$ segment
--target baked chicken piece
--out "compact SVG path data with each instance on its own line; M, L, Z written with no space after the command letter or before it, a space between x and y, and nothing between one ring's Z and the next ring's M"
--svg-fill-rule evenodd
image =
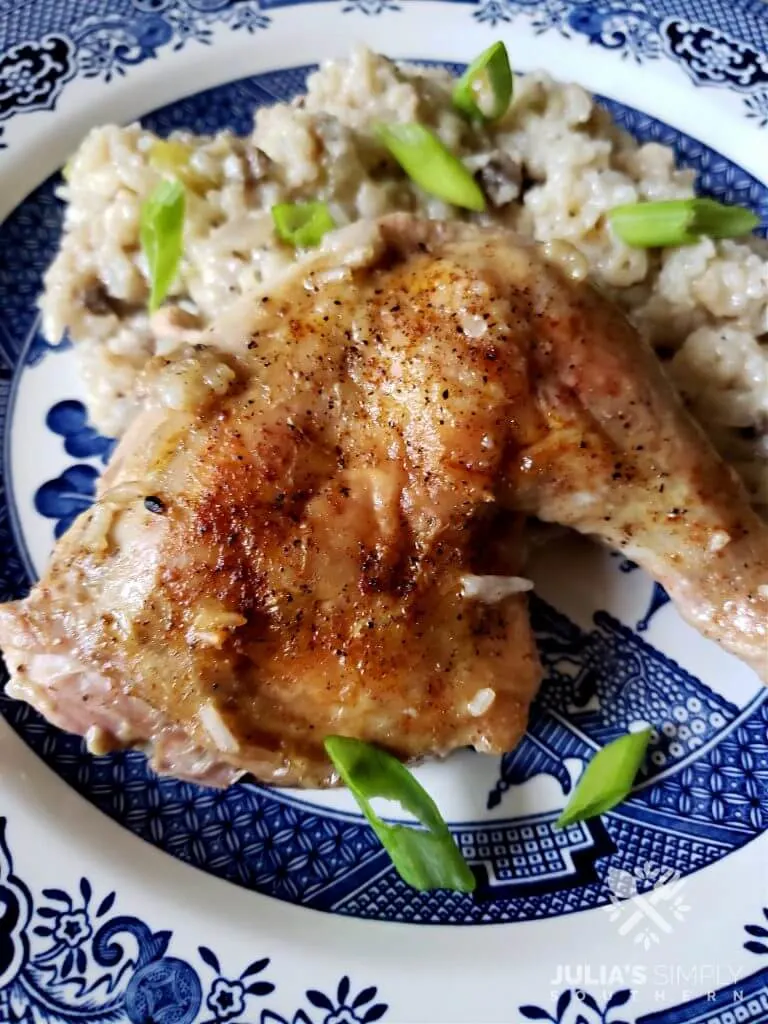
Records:
M524 523L531 514L601 538L642 564L664 584L689 622L768 676L768 529L751 509L740 485L683 410L659 365L619 312L585 284L574 282L537 250L501 230L421 221L400 215L348 229L260 296L245 300L211 329L204 347L193 347L147 373L143 410L122 440L102 481L97 502L59 542L46 575L26 600L0 607L0 640L11 674L8 693L27 700L62 727L85 734L96 751L119 745L144 745L157 769L222 785L246 771L264 782L313 786L335 781L321 744L327 734L346 734L376 743L409 760L469 745L490 753L511 749L520 737L541 675L522 590Z

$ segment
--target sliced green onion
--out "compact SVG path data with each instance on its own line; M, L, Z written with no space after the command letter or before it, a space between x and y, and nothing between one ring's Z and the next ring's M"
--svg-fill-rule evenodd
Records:
M626 734L601 749L592 757L582 775L570 800L556 823L556 827L561 828L606 812L622 802L629 793L644 758L651 735L651 728Z
M506 47L502 41L493 44L474 60L454 86L452 97L454 106L472 120L491 121L501 118L508 109L513 94L513 76Z
M476 880L457 847L446 824L433 800L411 773L395 758L381 750L360 740L339 736L332 736L325 739L325 748L335 767L355 798L369 823L385 848L401 878L417 890L447 889L462 892L471 892L475 889ZM378 817L369 802L375 796L397 801L403 809L413 814L425 829L387 824Z
M456 206L480 212L485 211L485 199L482 191L470 172L458 158L448 150L435 134L418 122L400 124L380 125L377 130L381 140L409 177L425 191Z
M273 206L271 212L276 231L281 240L296 247L307 248L317 246L325 234L333 229L336 225L326 203L317 201L302 203L284 203Z
M186 203L184 186L177 179L161 181L152 194L142 205L140 219L140 243L147 260L150 277L149 311L154 312L165 298L177 274L183 251L183 231Z
M644 202L614 207L608 214L609 220L616 235L629 246L640 248L675 246L696 243L703 235L715 238L727 238L743 236L751 232L760 222L760 218L748 209L740 206L731 206L706 198Z

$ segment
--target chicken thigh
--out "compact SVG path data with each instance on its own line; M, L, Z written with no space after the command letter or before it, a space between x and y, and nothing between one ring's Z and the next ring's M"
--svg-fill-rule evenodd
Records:
M46 575L26 600L0 607L0 640L12 675L7 692L30 702L54 722L87 735L93 750L141 744L157 769L224 785L245 771L266 782L312 786L335 781L321 744L327 734L351 735L381 745L407 761L469 745L489 753L511 749L520 737L541 675L521 581L525 518L533 515L601 538L642 564L665 585L688 621L768 676L768 529L751 509L740 485L688 418L657 362L618 311L583 283L574 282L532 246L498 230L420 221L401 214L343 232L264 293L243 301L211 330L206 341L147 371L143 410L122 440L101 483L97 502L60 541Z

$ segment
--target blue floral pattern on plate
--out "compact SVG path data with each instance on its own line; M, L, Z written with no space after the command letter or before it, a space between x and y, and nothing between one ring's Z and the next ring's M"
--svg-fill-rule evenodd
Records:
M113 440L102 436L90 425L84 404L77 400L63 400L52 406L46 417L46 425L51 432L64 438L64 448L67 454L78 458L99 457L104 464L108 461L115 444Z
M15 115L41 109L52 109L63 87L75 74L74 44L65 36L50 34L39 40L29 40L10 47L0 55L0 121Z
M94 14L90 0L47 0L34 15L23 11L0 22L0 121L30 110L53 109L63 89L77 74L109 82L168 49L175 52L194 42L209 46L216 25L250 33L270 28L272 17L265 11L314 0L113 0L107 12ZM728 5L702 0L596 0L455 0L470 5L473 19L491 28L510 23L520 16L528 17L537 33L553 31L567 38L577 35L638 63L665 57L680 65L697 84L750 92L743 101L746 118L763 118L768 74L764 50L768 50L768 31L750 13L750 0ZM340 15L359 13L369 16L399 13L403 6L395 0L335 0ZM692 11L700 15L701 23L690 20ZM743 38L755 39L751 46Z
M69 467L53 480L46 481L35 493L35 510L43 516L55 520L54 535L56 539L60 538L72 524L76 517L93 503L99 471L88 464L76 464Z
M16 876L6 834L6 820L0 817L0 1021L30 1024L149 1024L194 1024L227 1024L244 1014L258 1013L259 1024L370 1024L385 1017L389 1007L378 999L375 985L353 990L349 977L344 976L330 996L313 988L305 992L308 1008L300 1008L288 1019L263 1002L276 991L269 977L270 957L258 956L236 973L223 967L212 948L198 946L199 963L168 954L173 942L172 931L156 931L137 917L116 912L118 897L114 891L98 897L87 878L81 878L76 894L57 887L46 888L35 898L23 880Z
M628 1004L632 995L631 990L625 989L617 990L601 1005L596 998L586 991L577 989L566 989L560 995L552 1012L536 1005L523 1005L519 1007L519 1014L527 1020L547 1021L551 1024L564 1024L572 1020L586 1024L628 1024L627 1020L620 1019L623 1014L621 1008Z

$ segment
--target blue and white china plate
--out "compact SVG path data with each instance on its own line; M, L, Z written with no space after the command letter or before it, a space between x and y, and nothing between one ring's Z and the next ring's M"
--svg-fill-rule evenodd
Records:
M480 880L476 896L418 894L401 884L347 794L281 793L246 783L220 793L151 775L137 752L96 759L21 704L0 699L0 1022L176 1024L433 1024L529 1021L576 1024L768 1021L768 696L751 673L682 624L660 589L623 560L574 542L565 573L562 555L539 558L533 612L547 677L524 743L501 760L466 754L421 770ZM0 598L25 593L57 536L89 501L112 445L88 425L70 350L47 346L40 335L34 300L58 240L63 210L54 196L56 171L92 124L141 118L158 131L248 129L254 107L299 92L309 67L362 41L392 56L461 63L503 36L520 70L542 67L599 93L616 118L639 138L671 144L710 194L768 212L768 7L759 0L332 0L0 0L0 429L3 441L0 504ZM624 805L599 819L556 832L552 825L586 759L601 745L640 719L656 724L650 770Z

